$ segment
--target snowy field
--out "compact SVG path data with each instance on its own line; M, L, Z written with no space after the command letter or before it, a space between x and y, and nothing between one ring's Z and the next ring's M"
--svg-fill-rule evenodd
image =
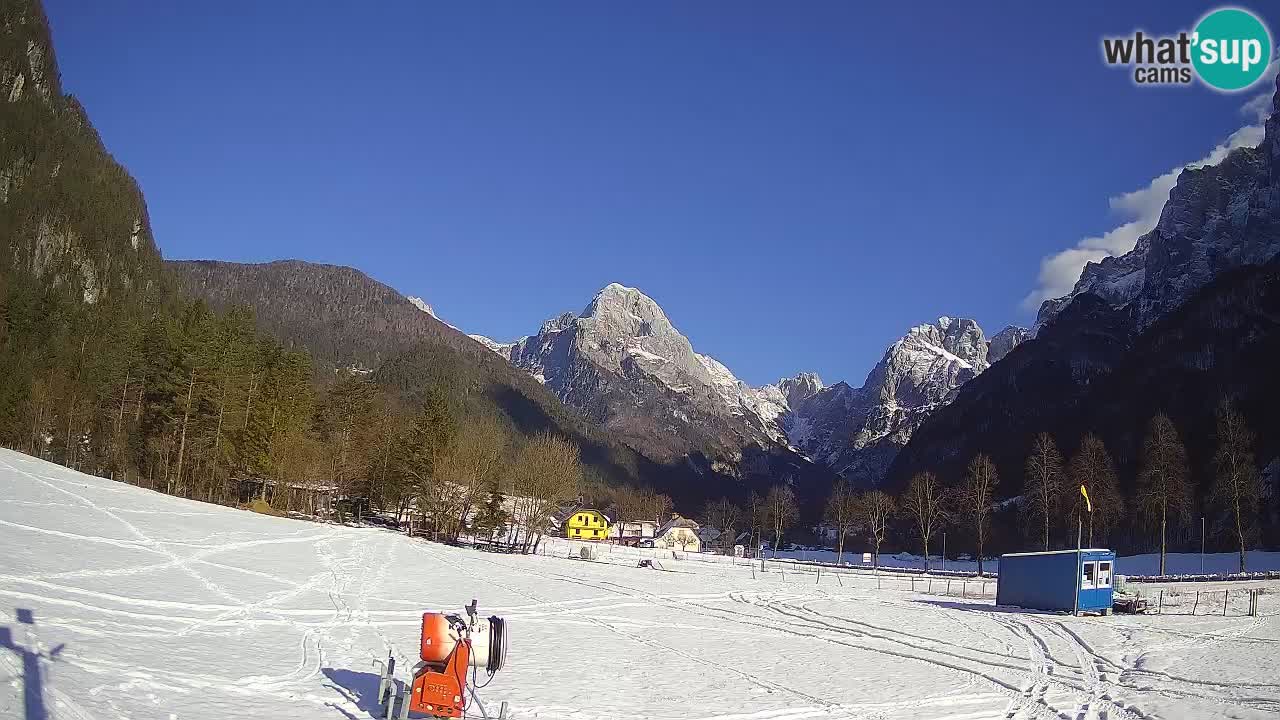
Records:
M1259 718L1280 716L1280 586L1262 600L1263 617L1190 616L1079 618L998 610L986 599L914 592L900 583L891 589L867 574L754 573L751 566L690 560L663 560L664 570L641 569L624 553L603 553L600 561L571 560L563 543L545 557L502 556L432 544L390 532L280 519L178 499L80 474L9 451L0 451L0 717L74 719L367 718L376 676L371 663L392 648L403 661L416 650L419 616L424 609L456 609L476 597L482 613L497 613L510 621L511 649L507 668L481 693L488 704L509 701L514 719L802 720L806 718Z

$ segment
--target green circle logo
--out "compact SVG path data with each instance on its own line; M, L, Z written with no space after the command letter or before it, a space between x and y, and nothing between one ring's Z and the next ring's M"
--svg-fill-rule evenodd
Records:
M1272 46L1268 31L1259 19L1247 11L1235 8L1222 8L1209 13L1195 27L1193 38L1192 62L1200 78L1211 87L1224 91L1236 91L1249 87L1263 75L1271 58Z

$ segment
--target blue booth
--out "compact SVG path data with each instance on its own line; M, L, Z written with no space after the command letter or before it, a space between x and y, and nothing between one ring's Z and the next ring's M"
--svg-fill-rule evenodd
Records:
M1115 552L1104 549L1084 549L1080 551L1074 550L1005 554L1000 557L997 585L997 604L1049 611L1069 611L1077 610L1110 614L1113 601L1113 577L1115 573Z

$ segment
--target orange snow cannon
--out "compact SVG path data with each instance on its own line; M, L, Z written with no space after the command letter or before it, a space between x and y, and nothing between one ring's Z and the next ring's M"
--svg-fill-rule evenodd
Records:
M423 614L420 647L420 664L413 678L409 707L409 711L441 718L461 718L466 705L466 676L471 664L471 641L465 625L459 625L460 617L428 612Z
M378 693L378 703L385 712L383 717L404 720L411 717L462 718L469 705L468 698L479 708L479 717L491 718L477 697L475 681L482 668L488 678L479 687L485 686L506 663L506 635L504 619L495 616L482 621L477 616L475 600L466 607L467 618L458 615L433 612L423 613L419 646L419 661L413 669L411 684L403 684L394 679L395 657L390 655L384 666ZM506 718L505 701L497 718ZM474 684L468 686L468 672ZM400 686L400 692L394 692L393 686Z

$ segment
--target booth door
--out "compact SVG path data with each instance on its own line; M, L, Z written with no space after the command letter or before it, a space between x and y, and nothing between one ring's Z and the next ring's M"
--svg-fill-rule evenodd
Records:
M1084 560L1081 565L1079 608L1083 610L1102 610L1109 609L1112 604L1112 586L1113 564L1112 560Z

